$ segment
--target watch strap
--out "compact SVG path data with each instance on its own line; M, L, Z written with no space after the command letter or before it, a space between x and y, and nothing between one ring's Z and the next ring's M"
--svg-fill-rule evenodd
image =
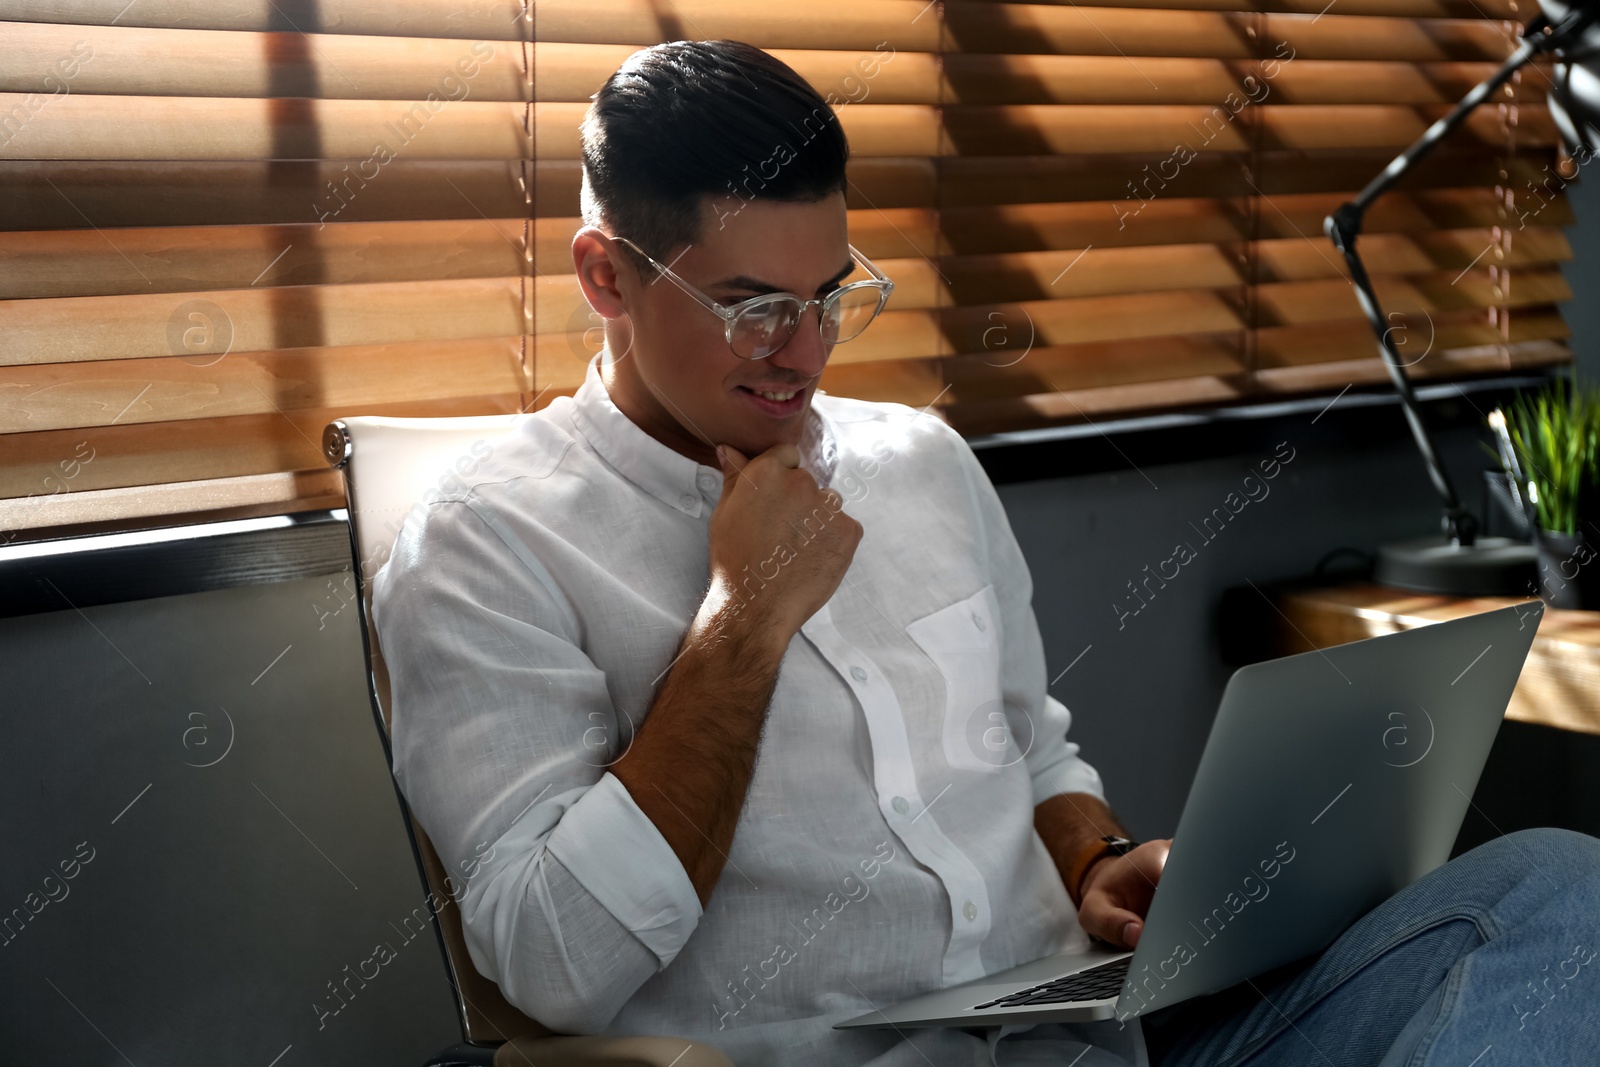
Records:
M1086 844L1074 857L1065 874L1064 881L1075 907L1081 907L1082 884L1090 868L1101 859L1111 855L1124 855L1140 846L1139 842L1118 835L1105 835Z

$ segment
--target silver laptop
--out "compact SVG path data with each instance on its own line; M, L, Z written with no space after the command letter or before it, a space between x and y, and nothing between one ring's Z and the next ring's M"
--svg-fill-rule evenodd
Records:
M1542 615L1543 605L1535 602L1243 667L1226 687L1137 948L1132 953L1103 946L1055 955L834 1024L836 1028L974 1026L1123 1019L1226 988L1281 965L1319 953L1364 913L1447 860Z

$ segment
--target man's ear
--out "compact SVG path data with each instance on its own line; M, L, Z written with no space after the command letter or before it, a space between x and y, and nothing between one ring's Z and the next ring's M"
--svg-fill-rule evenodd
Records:
M594 311L606 319L620 318L628 313L627 301L620 284L620 273L631 268L620 264L620 250L598 227L586 226L578 231L573 240L572 253L576 276L587 302Z

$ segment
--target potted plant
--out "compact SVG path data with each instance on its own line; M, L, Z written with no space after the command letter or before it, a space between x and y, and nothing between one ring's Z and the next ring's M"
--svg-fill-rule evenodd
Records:
M1496 409L1488 418L1500 446L1497 458L1519 491L1538 551L1542 596L1554 607L1600 609L1600 526L1595 525L1592 505L1600 480L1600 391L1558 377L1546 388L1532 394L1518 394L1507 410Z

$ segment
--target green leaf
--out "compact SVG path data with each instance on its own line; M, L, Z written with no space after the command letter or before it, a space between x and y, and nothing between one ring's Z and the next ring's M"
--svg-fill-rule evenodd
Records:
M1547 531L1570 533L1576 532L1578 499L1584 487L1600 483L1600 390L1556 377L1543 391L1517 394L1505 413L1509 435L1525 476L1533 486L1537 496L1536 513L1540 526Z

